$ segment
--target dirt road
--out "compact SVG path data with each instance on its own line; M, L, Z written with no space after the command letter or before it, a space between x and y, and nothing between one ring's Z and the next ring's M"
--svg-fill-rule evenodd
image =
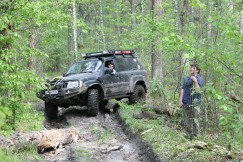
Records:
M54 151L47 152L43 154L44 161L52 162L56 161L60 162L147 162L152 161L148 159L146 154L147 150L138 146L135 139L131 140L127 137L117 119L117 115L114 113L102 112L101 111L97 117L88 117L86 114L84 109L80 108L70 108L68 109L60 110L58 119L51 121L45 121L44 126L47 129L56 129L74 127L80 131L82 139L78 143L65 146L65 148L60 148Z

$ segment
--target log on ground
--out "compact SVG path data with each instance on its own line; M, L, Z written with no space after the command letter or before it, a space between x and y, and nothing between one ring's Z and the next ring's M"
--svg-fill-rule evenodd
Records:
M51 150L59 148L64 146L65 145L73 143L77 143L81 138L80 134L78 129L74 128L70 128L68 129L61 129L49 130L35 131L23 133L19 132L14 134L11 140L13 142L15 151L16 150L20 150L18 149L24 148L29 145L36 145L39 153L42 153L48 150Z

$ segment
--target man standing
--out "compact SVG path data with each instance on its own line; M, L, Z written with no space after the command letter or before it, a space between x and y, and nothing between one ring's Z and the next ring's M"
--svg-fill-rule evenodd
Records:
M199 117L201 100L201 96L200 89L204 86L204 82L203 78L199 75L201 69L200 69L198 65L194 64L192 65L191 66L191 76L189 77L185 77L184 80L180 95L180 106L183 108L184 124L187 137L191 139L199 134Z

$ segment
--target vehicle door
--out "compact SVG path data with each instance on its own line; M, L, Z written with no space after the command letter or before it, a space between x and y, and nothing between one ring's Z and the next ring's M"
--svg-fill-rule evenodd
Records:
M110 60L105 60L103 67L103 73L99 78L100 81L102 86L103 86L105 96L108 97L116 96L120 94L121 87L120 89L120 87L121 85L119 72L117 72L116 65L116 61L113 59L108 59ZM114 68L115 72L109 73L107 72L108 66L108 62L111 62L109 61L113 61L114 65Z
M117 65L118 70L119 68L120 81L121 93L124 94L124 95L129 93L130 91L129 87L130 81L130 80L132 73L130 73L130 68L131 66L127 60L127 58L123 58L125 57L121 58L118 58L116 59Z

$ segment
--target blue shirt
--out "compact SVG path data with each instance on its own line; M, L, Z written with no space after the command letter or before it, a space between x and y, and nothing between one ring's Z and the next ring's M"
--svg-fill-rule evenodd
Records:
M193 82L191 78L192 77L186 77L185 76L184 81L182 88L184 91L183 97L182 101L185 106L192 105L196 106L200 104L201 102L201 94L197 92L196 93L194 89L193 88ZM198 83L201 89L204 85L204 82L203 78L199 75L197 75L196 78Z

